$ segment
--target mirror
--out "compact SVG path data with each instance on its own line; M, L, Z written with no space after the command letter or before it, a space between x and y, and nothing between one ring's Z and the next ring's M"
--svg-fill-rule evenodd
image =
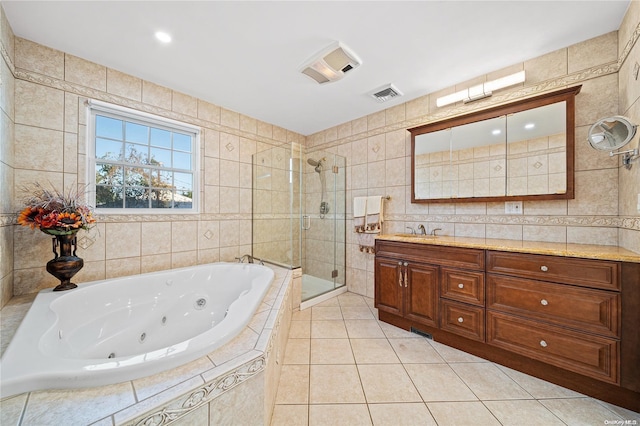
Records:
M613 152L628 144L632 140L636 133L637 125L633 125L627 118L620 116L614 116L599 120L590 127L588 134L588 142L594 149L602 151L610 151L609 156L618 155L622 155L622 162L626 169L631 169L631 160L639 154L638 148L621 152Z
M573 184L574 124L575 96L580 90L581 86L571 88L458 117L409 129L412 136L412 203L523 200L569 199L574 197Z

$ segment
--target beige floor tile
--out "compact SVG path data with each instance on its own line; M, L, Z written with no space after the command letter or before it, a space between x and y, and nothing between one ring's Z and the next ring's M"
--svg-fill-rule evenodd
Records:
M280 380L276 397L276 404L308 404L309 400L309 366L305 365L283 365L281 373Z
M312 307L339 307L340 305L338 300L336 296L332 298L317 304Z
M308 405L304 405L275 405L271 421L271 426L308 426Z
M385 338L385 334L383 332L381 328L376 320L345 320L344 322L348 332L349 338Z
M387 339L350 339L353 352L357 364L375 364L400 363L400 361L393 350Z
M404 338L400 339L389 339L389 342L400 359L402 363L443 363L444 361L438 353L429 343L427 339Z
M636 412L602 401L597 401L606 408L617 414L619 416L626 420L636 420L636 425L640 425L640 412Z
M390 324L379 321L378 320L378 324L387 338L391 339L392 338L424 338L418 335L394 326Z
M558 425L565 425L562 421L536 400L510 400L508 401L484 401L484 404L499 421L504 425L533 426L538 426L543 425L547 426Z
M427 340L446 362L451 363L458 363L481 362L488 362L488 361L465 352L442 344L431 340Z
M310 339L295 339L289 338L287 343L284 360L284 364L309 364L310 356Z
M312 317L311 317L313 321L320 320L341 320L343 319L340 307L328 306L315 306L311 308L312 310Z
M367 305L374 309L375 306L375 300L373 298L369 297L363 296L364 301L368 304Z
M480 400L521 399L530 399L533 397L492 363L454 363L449 365L456 373L469 387Z
M311 321L311 338L348 338L347 331L343 320L322 320L320 321Z
M570 399L547 399L538 401L564 422L572 426L578 426L582 425L587 426L594 425L615 424L615 421L625 420L602 405L597 401L591 398L572 398Z
M311 321L291 321L289 333L289 338L311 338Z
M536 399L555 398L575 398L584 397L584 395L571 390L520 372L506 367L495 364L497 367L517 383L526 391Z
M481 402L434 402L426 404L438 425L447 426L451 425L460 426L502 426L491 413Z
M368 403L423 402L414 385L401 364L370 364L357 366Z
M309 426L363 426L372 425L368 409L366 404L339 404L335 405L309 405Z
M355 364L355 361L349 339L311 339L311 364Z
M341 307L368 307L368 306L363 296L357 295L352 294L354 293L345 293L337 297Z
M311 319L311 309L305 309L305 310L293 312L292 317L292 321L310 321Z
M310 404L325 404L338 403L342 404L353 403L365 403L365 398L356 366L354 365L310 365Z
M369 404L368 406L374 426L438 426L424 403L400 403L398 404Z
M354 319L360 319L373 320L375 319L369 307L363 306L365 307L353 306L349 306L345 307L341 307L342 315L345 320Z
M445 364L406 364L405 368L424 401L429 402L456 401L475 401L478 399L468 386L456 375L449 365Z

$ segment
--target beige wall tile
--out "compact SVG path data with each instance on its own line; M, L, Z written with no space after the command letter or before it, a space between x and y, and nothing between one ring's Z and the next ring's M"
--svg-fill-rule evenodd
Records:
M406 119L406 104L403 103L398 105L385 109L385 124L388 125L401 122Z
M527 225L523 225L523 241L536 241L551 242L566 243L566 228L562 226Z
M612 215L614 216L618 214L618 169L605 169L586 172L575 172L575 200L568 200L568 215Z
M636 64L640 64L640 44L636 43L629 53L625 61L623 62L618 74L619 86L619 111L624 114L631 106L635 104L640 97L640 77L636 78L633 72Z
M385 126L386 123L385 120L386 115L385 110L379 112L371 114L367 116L367 130L371 130L379 128Z
M193 117L197 117L198 108L198 104L197 99L193 97L179 92L173 91L172 94L172 111L180 113L189 116Z
M21 125L15 125L15 167L23 169L55 171L62 172L64 165L64 145L63 132L36 127Z
M119 259L106 260L105 265L106 272L105 277L107 279L127 276L140 274L141 269L140 264L140 257L127 257Z
M526 84L528 85L537 83L562 76L567 75L568 66L567 49L561 49L545 55L524 62L524 67L526 74Z
M106 249L106 260L112 259L135 258L139 269L139 258L141 250L141 223L106 223L105 227ZM107 268L107 276L115 276L109 274L109 268ZM124 268L127 269L132 266L130 264Z
M257 120L251 117L241 114L240 113L239 122L239 128L240 130L248 133L255 134L257 133Z
M141 254L144 256L161 254L162 253L170 253L172 246L172 226L171 222L143 222L141 225Z
M64 53L19 37L15 39L16 56L15 61L15 67L23 69L59 79L64 79Z
M168 110L171 110L172 104L172 90L148 81L142 81L142 102L148 104Z
M15 62L15 38L14 34L5 14L4 9L0 6L0 40L2 44L6 50L9 57L11 61Z
M106 67L66 53L65 56L65 80L69 82L77 84L106 92L106 84L107 76Z
M240 151L239 140L238 136L227 133L221 132L219 142L219 156L223 159L235 161L239 161Z
M428 95L425 95L407 102L405 108L406 119L410 120L416 118L427 115L429 112L429 108L430 104Z
M127 74L111 69L107 69L107 92L113 94L135 100L140 101L142 97L142 80Z
M60 90L54 89L41 85L20 80L17 80L15 86L15 122L21 124L30 125L49 129L62 131L64 126L64 92Z
M617 74L610 74L605 76L589 80L583 82L581 92L576 98L576 126L591 125L596 121L601 118L617 114L618 108L618 90L617 86L618 78Z
M220 121L221 125L234 129L239 129L240 123L240 114L234 111L228 110L224 108L221 108L221 119Z
M583 70L598 65L616 61L618 58L617 40L618 36L617 31L614 31L568 47L568 72L571 73Z
M352 134L355 135L366 132L368 128L368 118L369 117L365 116L351 121L352 125Z
M575 227L567 226L567 243L572 244L587 244L610 245L618 245L618 228L588 227Z
M172 229L172 242L171 251L174 253L179 252L197 250L197 233L198 225L196 221L180 221L171 223Z

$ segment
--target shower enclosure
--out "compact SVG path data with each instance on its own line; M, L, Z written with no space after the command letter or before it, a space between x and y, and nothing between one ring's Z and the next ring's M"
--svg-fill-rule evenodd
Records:
M253 157L253 255L265 261L294 269L302 267L302 298L303 302L345 286L346 261L345 250L346 192L345 180L346 158L324 151L316 151L306 154L299 144L293 143L289 145L275 147L256 153Z

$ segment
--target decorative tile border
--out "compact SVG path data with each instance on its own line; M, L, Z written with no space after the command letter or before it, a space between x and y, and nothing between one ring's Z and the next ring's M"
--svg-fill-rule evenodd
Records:
M165 407L149 414L129 424L137 426L164 426L188 414L194 410L210 402L225 392L237 386L256 375L265 369L267 356L263 355L253 360L246 363L232 371L197 389L175 401L168 405L176 407L172 408ZM176 404L176 401L181 401Z

